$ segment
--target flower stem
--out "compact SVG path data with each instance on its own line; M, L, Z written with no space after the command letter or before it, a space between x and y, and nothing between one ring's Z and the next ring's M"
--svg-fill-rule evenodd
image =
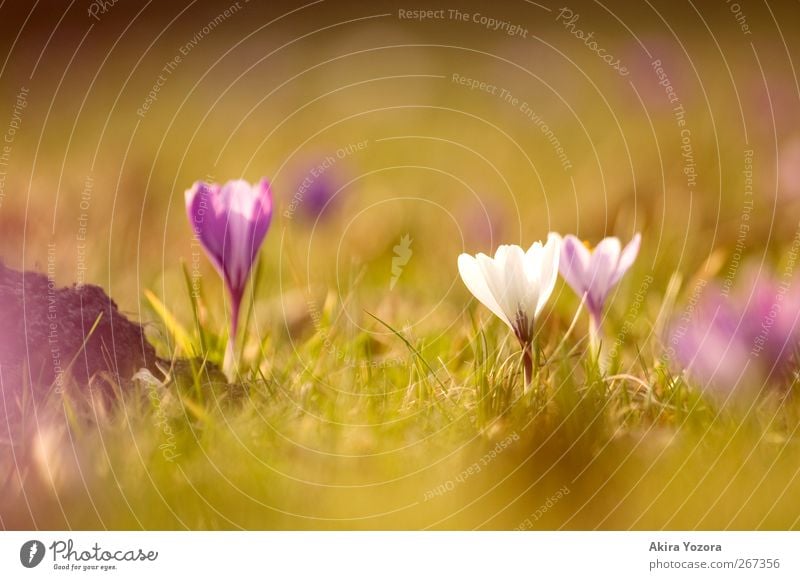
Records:
M600 315L596 316L590 314L590 327L589 331L590 337L590 349L589 358L592 366L600 374L605 373L608 367L609 361L602 351L602 334L601 319Z
M234 341L229 338L226 348L223 363L223 372L230 383L234 383L236 376L236 359L235 354Z
M596 317L590 313L589 339L590 343L590 355L595 361L599 361L601 344L601 326L599 318Z
M231 305L231 311L230 332L223 361L223 371L229 382L234 382L236 378L238 367L236 353L236 341L238 329L238 322L241 297L232 296Z
M527 391L531 384L533 373L533 360L531 342L523 343L523 362L525 382L525 390Z

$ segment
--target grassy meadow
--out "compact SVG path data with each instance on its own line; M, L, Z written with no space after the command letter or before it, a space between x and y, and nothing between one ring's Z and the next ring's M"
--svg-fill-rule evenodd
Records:
M120 1L95 19L83 9L58 12L3 5L0 134L12 135L0 189L0 257L7 266L49 273L60 286L86 282L102 286L130 318L141 322L163 360L166 376L143 373L120 381L110 399L98 393L107 376L33 398L31 385L2 383L4 405L21 410L0 429L0 528L11 529L795 529L800 527L800 405L794 357L785 373L743 374L749 388L712 388L674 356L674 328L694 326L704 294L721 285L739 303L750 303L749 276L786 279L789 296L800 293L793 281L800 224L800 91L793 65L800 57L794 3L747 6L748 34L726 4L572 4L573 23L553 4L453 5L469 17L400 18L396 3L259 4L243 2L153 7ZM608 298L603 321L602 366L588 356L588 319L581 300L561 279L536 325L534 378L526 390L519 347L508 328L470 295L455 265L460 252L493 254L499 244L529 245L551 232L572 233L594 245L604 237L643 235L639 257ZM183 192L195 182L271 179L275 204L272 223L251 276L241 318L239 380L229 385L213 366L222 364L229 326L226 290L187 222ZM624 65L627 75L610 65L574 31L593 31L597 45ZM475 13L510 24L494 30Z

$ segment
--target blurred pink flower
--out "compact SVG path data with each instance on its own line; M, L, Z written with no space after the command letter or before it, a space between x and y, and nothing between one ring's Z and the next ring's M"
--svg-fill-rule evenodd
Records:
M797 287L789 281L782 282L769 276L745 273L734 294L728 296L716 285L709 287L697 302L693 312L671 324L668 342L678 363L697 381L710 390L729 394L734 391L759 392L769 381L778 382L783 380L791 369L796 348L800 339L800 294Z
M253 186L242 180L229 181L224 186L197 182L185 192L187 213L195 234L223 279L231 300L231 331L229 341L229 352L233 347L237 332L240 305L251 269L270 224L273 206L271 187L265 178Z
M744 328L739 328L739 317L731 302L714 288L697 306L693 317L689 321L676 322L670 330L669 341L672 345L677 362L696 380L704 386L731 390L742 380L749 363L748 341Z

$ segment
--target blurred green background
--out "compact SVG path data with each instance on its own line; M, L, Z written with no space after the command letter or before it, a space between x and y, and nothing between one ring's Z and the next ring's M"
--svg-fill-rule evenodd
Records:
M430 346L433 360L460 366L456 383L471 375L469 296L456 274L459 252L493 251L499 243L531 244L553 230L590 239L644 232L639 261L612 304L611 331L620 329L646 277L650 276L624 359L636 358L635 343L658 358L658 322L669 300L686 301L686 287L668 297L670 278L723 275L744 260L778 267L797 230L800 205L800 89L794 64L800 57L797 2L527 2L404 4L389 2L118 2L104 6L82 1L46 3L6 2L0 5L0 127L8 146L0 200L1 259L12 267L43 271L53 243L57 283L90 282L102 285L130 317L143 321L163 356L170 356L170 340L143 296L150 289L187 328L192 320L182 264L203 284L208 327L224 332L223 285L193 239L185 214L183 193L194 181L271 178L275 197L273 224L262 250L249 353L270 344L264 369L287 399L278 404L269 395L228 424L222 410L201 455L177 470L131 451L148 445L149 417L115 417L102 429L88 429L87 461L99 474L58 510L52 498L35 521L24 506L4 507L6 526L217 527L517 527L565 484L572 492L533 527L797 527L796 409L780 426L719 427L711 411L677 410L667 418L646 408L633 427L601 403L569 400L545 423L523 413L480 425L470 412L414 426L430 410L367 412L388 431L361 428L356 386L403 395L411 363L398 339L364 314L370 312ZM457 492L424 502L424 493L449 480L515 432L523 440ZM316 415L302 416L310 380L287 361L354 387ZM546 327L560 334L569 324L578 301L559 283ZM393 284L392 261L404 236L413 252ZM316 209L301 185L313 172L326 206ZM382 365L376 374L353 379L372 360L363 353L379 353ZM75 473L82 453L66 453L65 471ZM440 11L422 21L401 16L412 10ZM186 446L198 441L192 428L181 435ZM498 323L489 340L503 348ZM607 53L625 73L602 61ZM322 351L329 335L337 347ZM342 366L345 353L358 362Z
M81 213L86 214L87 280L104 284L130 312L137 310L142 288L170 288L181 259L191 263L191 235L183 212L183 191L197 179L272 178L278 209L264 255L269 268L292 286L338 284L355 261L385 277L392 247L403 234L412 234L417 251L404 281L431 304L451 297L455 253L489 248L474 224L497 229L493 241L529 243L552 229L594 239L609 231L627 237L635 230L646 230L654 269L693 268L714 249L735 243L744 197L744 150L754 149L755 215L773 237L795 224L783 209L797 192L781 185L779 173L791 173L795 163L777 166L782 150L797 137L798 105L792 3L744 7L750 35L744 34L727 3L573 4L577 24L631 72L619 75L557 21L559 6L547 10L526 2L422 7L484 14L525 28L527 38L448 18L420 22L398 18L398 10L421 7L324 1L310 5L246 3L208 29L233 3L116 3L96 20L87 14L89 3L32 9L25 2L4 6L2 100L9 120L19 88L29 89L22 125L13 142L0 219L4 235L3 259L13 266L44 264L47 240L58 243L58 280L68 283L77 277L76 239ZM323 158L360 141L367 147L335 164L342 210L336 219L333 248L328 235L284 215L302 179ZM651 62L659 59L684 108L698 176L691 190L682 171L681 133ZM506 89L520 104L452 82L455 74ZM551 129L572 167L565 171L549 137L521 109L525 102ZM769 246L769 236L750 235L747 248L760 256ZM164 79L145 116L137 115L160 76ZM93 180L86 212L80 206L87 179ZM183 59L171 73L163 70L177 55Z

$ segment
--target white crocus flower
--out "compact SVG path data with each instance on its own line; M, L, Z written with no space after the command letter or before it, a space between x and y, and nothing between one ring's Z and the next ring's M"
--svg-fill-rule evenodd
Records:
M510 327L519 341L524 351L526 382L530 382L532 371L531 344L534 334L535 322L554 289L558 274L559 257L561 250L561 236L551 232L546 243L536 242L526 251L516 245L503 245L498 248L493 259L481 252L475 256L461 254L458 259L458 266L461 277L467 287L477 299Z

